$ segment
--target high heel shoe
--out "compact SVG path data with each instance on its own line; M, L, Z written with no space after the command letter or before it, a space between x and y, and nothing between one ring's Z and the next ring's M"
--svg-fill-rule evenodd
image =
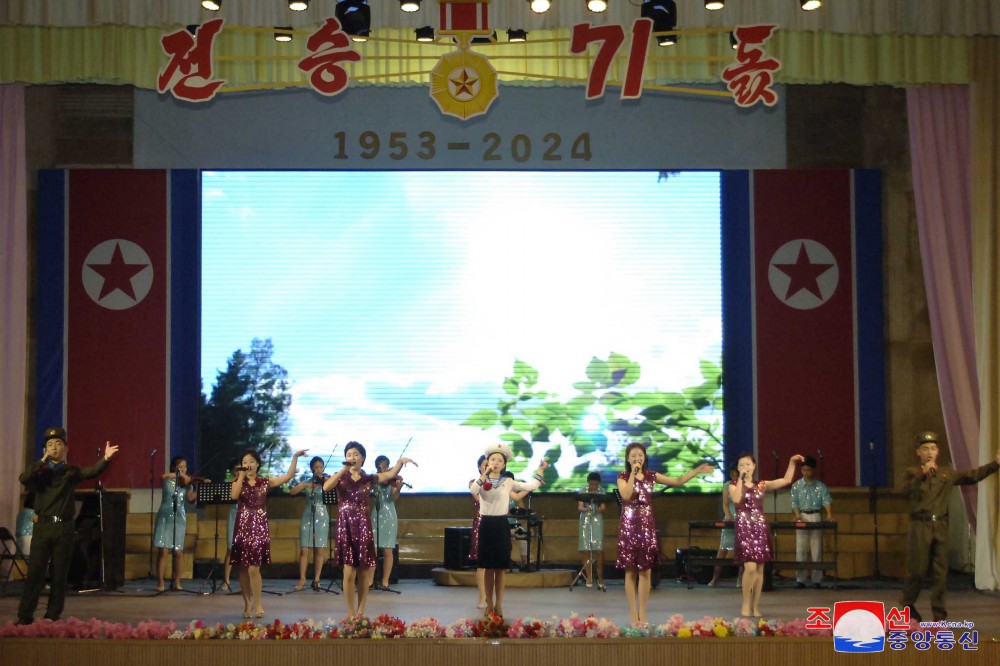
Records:
M243 618L248 619L250 619L252 616L251 612L249 610L245 610L243 613Z
M263 609L258 609L255 614L255 618L260 618L264 617L264 613L265 614Z

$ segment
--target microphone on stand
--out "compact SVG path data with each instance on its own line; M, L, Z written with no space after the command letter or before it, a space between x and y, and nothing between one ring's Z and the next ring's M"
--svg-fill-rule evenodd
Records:
M821 449L817 449L818 458L819 462L822 462L824 457L823 453Z
M154 448L151 453L150 455L151 459L157 453L158 449Z

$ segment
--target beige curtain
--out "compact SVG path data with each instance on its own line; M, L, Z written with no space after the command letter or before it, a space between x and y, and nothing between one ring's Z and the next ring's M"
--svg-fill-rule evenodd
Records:
M993 459L1000 444L1000 313L997 302L1000 297L1000 133L997 129L997 120L1000 116L1000 38L976 38L974 46L972 97L972 202L974 294L976 329L977 367L980 386L981 418L979 455L981 464ZM998 476L993 475L981 483L978 501L979 528L976 551L976 588L996 590L1000 586L1000 548Z

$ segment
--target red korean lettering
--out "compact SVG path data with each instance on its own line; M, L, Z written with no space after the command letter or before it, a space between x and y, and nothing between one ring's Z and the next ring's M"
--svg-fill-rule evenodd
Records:
M351 48L351 41L347 34L342 31L340 23L335 18L327 18L324 24L309 37L306 47L310 54L301 59L298 64L299 69L310 74L310 82L313 88L322 95L332 96L338 94L346 88L349 82L349 74L339 63L347 61L356 62L361 60L361 55Z
M158 75L157 86L158 92L163 93L169 90L176 98L196 102L204 102L212 99L217 91L226 81L213 79L213 68L212 57L215 38L223 28L224 20L220 18L209 21L201 25L193 35L185 29L161 36L161 47L170 59L167 65Z
M737 41L736 62L726 67L723 71L721 79L727 84L728 90L733 93L737 105L743 107L751 106L759 101L768 106L773 106L777 101L777 94L772 87L774 80L773 73L780 69L781 63L775 58L766 55L761 45L770 38L777 26L773 25L736 27L734 34Z

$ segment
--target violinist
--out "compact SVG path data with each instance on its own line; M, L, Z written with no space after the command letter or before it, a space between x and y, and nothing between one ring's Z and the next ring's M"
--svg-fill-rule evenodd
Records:
M196 498L195 483L207 480L200 477L189 476L186 459L178 455L171 460L169 472L162 475L162 488L161 503L156 517L155 530L153 536L153 547L157 548L157 592L165 589L164 579L166 568L167 551L173 551L172 581L171 589L180 590L186 529L186 502L194 502Z
M293 496L305 491L309 500L302 515L300 527L299 579L295 588L296 592L304 587L306 577L309 551L312 550L314 567L312 589L316 591L320 590L320 579L325 559L324 552L328 545L330 521L328 512L323 500L323 485L329 475L324 473L325 464L322 458L315 456L310 461L311 476L309 480L298 483L289 491Z
M382 577L380 589L389 589L390 574L394 563L394 549L397 543L398 519L395 504L398 500L404 481L402 476L397 475L392 479L378 483L374 488L375 504L371 513L372 523L374 527L376 547L382 551L383 557ZM383 455L376 457L375 464L378 472L383 473L389 470L389 459Z

